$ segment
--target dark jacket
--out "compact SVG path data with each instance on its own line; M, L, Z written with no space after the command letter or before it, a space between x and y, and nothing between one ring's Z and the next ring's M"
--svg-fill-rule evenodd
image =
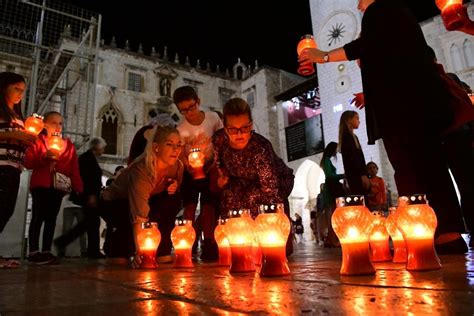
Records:
M79 156L79 165L80 173L83 184L83 196L85 197L90 195L94 195L99 197L102 186L102 171L95 156L90 149L84 153Z
M349 186L350 194L362 194L362 195L367 193L363 187L361 178L363 175L367 175L367 170L364 155L357 137L349 132L345 132L342 136L341 144L341 153L343 160L343 164L345 173Z

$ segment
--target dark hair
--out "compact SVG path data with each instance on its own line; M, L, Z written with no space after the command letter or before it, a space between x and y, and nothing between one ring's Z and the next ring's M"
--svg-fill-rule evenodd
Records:
M189 86L183 86L176 89L173 94L173 101L176 106L178 106L178 103L188 100L195 100L197 101L199 99L197 94L193 87Z
M226 102L223 108L223 118L224 124L225 126L226 122L228 116L247 115L251 123L253 121L250 107L246 101L240 98L232 98Z
M44 121L46 121L49 117L53 115L57 115L62 117L62 114L56 111L50 111L46 113L45 113L43 117L44 117L43 120Z
M371 161L367 163L366 166L368 169L369 167L369 166L373 165L378 169L379 169L377 164L375 162Z
M23 116L21 112L20 104L15 104L12 111L8 106L6 102L5 95L6 89L11 85L18 83L26 83L25 78L21 75L16 73L10 72L1 72L0 75L0 116L9 123L13 120L18 117L23 120Z
M114 173L115 174L119 171L125 168L124 166L120 165L116 167Z
M352 133L349 128L348 123L348 122L358 114L356 111L348 110L343 112L340 118L339 129L339 146L342 146L342 142L343 136L346 133Z
M335 142L329 142L331 143L327 144L324 150L320 163L321 166L323 166L323 163L326 158L328 158L328 159L334 156L336 156L337 152L338 144Z

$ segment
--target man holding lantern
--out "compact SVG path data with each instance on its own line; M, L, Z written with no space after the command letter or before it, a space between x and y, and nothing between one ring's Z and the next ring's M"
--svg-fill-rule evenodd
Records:
M217 113L210 111L200 111L200 100L195 90L190 86L183 86L175 90L173 97L173 101L184 118L181 123L177 126L184 144L184 148L180 158L186 166L186 170L184 174L182 190L183 195L184 213L185 218L195 222L195 214L198 202L200 202L200 214L199 218L203 231L204 239L201 245L201 260L217 260L218 251L216 242L214 240L214 230L216 223L214 201L217 195L211 192L210 179L210 175L215 169L213 163L213 153L212 138L215 132L223 127L222 122Z

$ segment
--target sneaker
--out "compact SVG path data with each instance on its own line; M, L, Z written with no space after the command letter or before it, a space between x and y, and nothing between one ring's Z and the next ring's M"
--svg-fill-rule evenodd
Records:
M201 261L217 261L218 259L218 247L216 242L212 239L208 238L209 239L204 239L202 246L202 251L200 257Z
M31 264L38 265L44 265L49 263L54 259L45 253L43 255L43 253L36 251L37 252L30 253L30 254L27 259Z

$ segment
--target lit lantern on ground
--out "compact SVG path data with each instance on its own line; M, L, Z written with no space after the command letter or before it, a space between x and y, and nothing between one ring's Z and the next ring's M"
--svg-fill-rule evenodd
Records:
M231 262L230 271L231 273L242 272L252 272L256 270L253 259L252 252L252 247L254 240L254 230L253 232L254 223L250 215L250 211L242 209L238 211L234 210L229 211L229 219L226 225L225 231L231 248Z
M437 224L437 219L434 210L428 205L425 194L418 194L417 195L403 196L399 198L397 225L403 235L406 244L407 252L407 270L433 270L442 268L434 247L434 235Z
M157 222L145 222L147 223L142 223L140 229L137 233L137 241L139 249L139 253L141 257L141 261L140 268L157 268L156 255L157 249L161 240L161 235L157 227Z
M298 57L305 49L310 48L317 48L317 46L313 36L308 34L305 34L301 39L297 46L297 51ZM300 75L307 76L312 75L315 71L314 67L312 63L309 63L304 65L300 65L297 71Z
M370 257L369 246L369 237L372 221L372 216L370 212L365 206L363 196L348 196L336 198L337 207L334 212L331 219L332 226L341 243L342 253L342 262L340 274L345 275L366 275L375 273L375 269Z
M25 124L25 131L33 135L39 135L39 133L43 130L44 126L43 117L35 113L34 114L26 119Z
M390 211L389 215L385 221L385 225L388 232L392 240L394 249L393 258L393 263L403 263L407 261L407 254L406 250L405 241L402 234L398 228L396 223L397 221L397 212L395 207L391 208L390 207Z
M381 212L372 212L373 218L372 229L370 235L370 245L372 257L372 262L377 262L392 261L392 256L390 251L389 242L390 237L386 229L385 224L386 219L383 217Z
M262 265L260 271L260 276L279 276L288 275L290 272L286 256L286 245L291 227L290 221L284 212L284 207L282 203L265 206L260 208L260 213L257 217L256 220L258 239L261 247L262 255Z
M194 228L192 226L192 220L179 219L175 221L175 226L171 233L171 238L173 245L175 254L174 267L179 268L186 268L193 267L192 258L192 247L194 243L196 236Z
M55 155L51 158L57 160L58 160L60 154L63 150L65 145L65 143L60 133L53 133L52 135L48 137L47 142L47 148Z
M219 254L218 265L223 266L231 266L231 252L229 242L226 235L225 230L226 226L227 218L223 217L219 217L218 224L214 231L214 237L218 246Z
M437 6L441 11L441 16L443 20L445 27L448 31L456 30L460 28L469 21L469 16L468 18L467 9L463 5L461 0L435 0Z
M193 178L196 179L201 179L206 177L206 176L203 169L205 162L205 157L204 153L199 149L201 148L192 148L188 156L188 161L194 172L193 174Z

